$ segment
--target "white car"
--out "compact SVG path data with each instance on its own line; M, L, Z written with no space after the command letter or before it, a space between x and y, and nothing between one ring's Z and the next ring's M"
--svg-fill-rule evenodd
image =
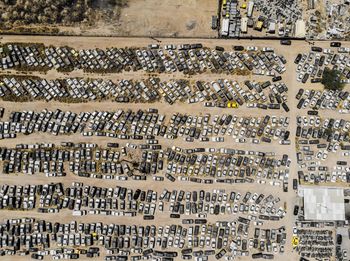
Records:
M252 143L255 144L260 144L260 140L258 139L252 139Z
M297 235L298 233L298 229L295 227L293 227L293 235Z
M249 46L245 49L247 49L247 51L257 51L258 49L258 47L253 46Z
M280 186L282 184L278 181L270 181L270 185L276 186Z
M241 143L246 143L246 139L244 138L238 138L237 137L236 142Z

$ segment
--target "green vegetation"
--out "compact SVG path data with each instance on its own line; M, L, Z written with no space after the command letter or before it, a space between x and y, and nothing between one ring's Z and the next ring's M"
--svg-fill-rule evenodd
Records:
M0 15L0 29L12 30L13 27L21 27L21 30L28 31L32 30L34 28L27 28L28 25L61 25L70 26L79 23L95 24L96 20L104 15L110 14L122 7L126 7L128 3L128 0L56 0L52 1L48 0L0 0L0 4L2 8Z
M333 70L326 68L325 67L322 78L322 83L327 90L342 90L344 86L344 83L341 82L342 77L341 76L341 72L337 70Z
M128 0L111 0L107 1L113 6L118 6L123 7L127 6Z
M92 11L86 0L57 0L53 1L31 0L18 0L13 3L5 5L5 9L1 16L1 22L5 23L5 28L13 25L17 26L27 24L57 24L55 23L64 24L71 24L82 21L90 16Z

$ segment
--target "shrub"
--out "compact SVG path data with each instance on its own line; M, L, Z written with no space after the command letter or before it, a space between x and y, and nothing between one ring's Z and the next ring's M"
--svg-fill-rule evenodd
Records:
M328 68L325 68L322 78L322 83L327 90L342 90L344 86L344 83L341 82L342 75L340 71L336 70L332 70Z

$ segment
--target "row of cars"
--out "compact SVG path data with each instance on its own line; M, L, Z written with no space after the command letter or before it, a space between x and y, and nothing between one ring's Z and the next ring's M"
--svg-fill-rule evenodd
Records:
M300 88L295 98L298 100L297 108L299 109L303 108L304 109L321 110L319 109L328 110L337 110L340 114L345 114L349 113L350 109L350 96L348 91L328 90L318 91L320 90L311 90Z
M69 170L76 174L87 171L93 172L112 173L121 175L128 174L132 168L132 164L128 162L129 158L125 147L118 149L119 143L108 143L107 147L97 148L97 144L87 143L74 144L70 142L62 142L62 148L55 148L54 144L49 143L43 144L19 144L14 148L3 147L0 149L1 159L3 162L3 173L22 173L32 175L38 173L45 173L47 177L61 176L65 176ZM68 163L68 169L65 163Z
M213 224L207 223L207 219L186 219L183 225L178 225L170 223L166 225L129 225L97 222L93 223L78 223L74 221L68 223L50 222L43 219L37 220L33 218L8 219L1 223L1 245L8 248L0 250L0 255L18 255L23 256L30 255L35 259L42 259L46 256L51 256L54 260L61 259L77 259L81 257L98 257L103 254L105 260L137 260L161 258L181 258L185 260L196 258L203 258L214 257L219 260L224 256L230 260L237 256L248 256L250 252L264 252L272 258L280 253L284 253L284 246L286 242L286 235L284 227L264 229L255 229L254 237L247 237L244 233L249 227L249 221L241 217L233 221L219 221Z
M263 117L239 117L231 114L215 115L206 114L204 115L194 115L175 113L168 118L154 109L133 111L120 109L116 111L100 111L75 113L70 111L62 111L59 109L53 111L45 109L41 112L29 111L17 111L11 112L8 121L0 121L0 139L16 138L18 134L23 134L28 135L36 133L49 133L55 135L66 135L78 133L84 136L105 136L113 138L134 140L153 139L160 137L168 139L176 139L181 136L185 141L192 142L196 140L207 142L211 140L217 142L224 142L224 136L233 137L237 142L244 143L249 139L254 143L258 143L263 142L270 143L274 140L279 140L281 144L287 144L290 132L288 131L289 119L288 117L267 116ZM155 141L149 144L159 144Z
M287 96L288 87L282 82L277 82L283 79L279 76L265 82L245 81L243 87L236 81L230 81L226 79L219 79L211 82L197 81L192 84L190 81L182 79L178 80L162 81L158 78L150 78L138 81L128 80L123 79L116 82L109 80L96 79L92 80L77 78L72 78L49 80L33 77L3 77L0 83L0 97L5 100L38 100L45 99L46 101L55 100L67 102L77 102L99 100L112 100L123 103L134 102L150 103L157 101L164 101L169 104L180 103L178 102L197 103L201 102L208 106L226 107L230 104L235 104L234 108L245 104L249 107L256 107L264 109L275 109L286 108Z
M117 186L115 187L104 187L84 185L80 183L75 183L71 186L65 186L61 183L49 183L51 184L33 185L11 185L3 184L0 188L0 210L35 210L41 213L57 213L67 208L72 211L73 216L95 215L116 216L123 216L132 217L140 215L146 220L153 220L162 213L170 216L170 218L179 218L183 215L187 216L192 215L197 215L197 217L206 217L212 215L243 215L248 217L247 222L255 222L261 224L266 220L277 221L281 219L285 216L286 212L281 203L280 198L248 191L243 195L236 191L215 190L211 192L207 190L193 191L185 191L181 189L169 190L165 189L160 193L152 189L144 190Z
M125 110L120 109L115 111L100 111L75 113L70 111L65 112L59 109L52 111L45 109L40 112L28 111L12 111L8 122L3 121L0 125L0 130L3 138L11 138L16 137L16 133L24 133L28 135L32 133L50 133L55 135L62 134L82 133L85 136L90 136L95 133L100 136L114 136L123 139L130 139L130 135L149 135L164 136L167 128L164 123L165 115L158 114L158 110L143 110L133 111L129 109Z
M70 142L64 142L62 147L56 147L52 144L33 145L19 144L14 148L0 147L0 160L3 166L2 172L6 174L19 173L30 174L45 173L47 177L64 176L69 172L79 176L100 179L110 179L125 180L129 178L136 180L144 180L151 176L156 181L162 181L166 178L174 182L177 178L181 181L210 184L215 183L251 183L255 181L260 184L264 184L268 181L273 186L282 186L287 191L290 161L286 153L280 158L273 153L227 149L202 148L188 149L182 149L178 147L168 148L156 148L149 144L129 145L119 149L117 143L110 143L108 148L86 143L74 144ZM128 155L141 155L131 159Z
M296 131L297 143L297 161L301 170L299 172L299 179L307 183L314 183L341 182L346 183L350 182L350 176L347 156L350 149L349 142L349 136L350 122L343 119L321 118L317 116L298 116L297 119L298 126ZM333 162L333 166L329 166L327 160L329 156L334 157L332 154L337 155L336 160ZM338 154L342 151L342 155Z
M306 258L310 258L318 260L324 260L331 259L334 255L334 235L332 230L324 229L301 229L293 228L293 235L298 237L298 245L293 248L303 257Z
M289 133L288 129L289 121L288 117L267 116L263 117L238 117L234 115L227 114L211 116L209 113L202 116L196 116L177 113L174 113L171 118L168 130L166 135L171 135L174 137L185 137L185 141L192 141L197 138L201 141L209 141L210 137L214 141L224 141L224 139L218 140L219 137L232 137L236 139L236 142L243 143L247 142L247 139L252 139L252 143L261 143L259 141L271 143L272 140L286 141L289 137Z
M82 69L89 72L97 72L102 73L128 71L161 72L173 73L177 71L188 74L201 73L208 71L223 73L239 73L252 72L259 74L274 76L282 73L286 70L285 65L286 61L284 57L275 53L272 48L260 50L256 47L250 48L249 51L225 51L224 48L208 48L204 47L200 44L182 45L177 47L173 45L164 48L157 46L157 48L150 47L138 48L132 48L128 47L122 48L92 49L76 49L69 47L61 47L45 46L41 44L22 44L8 43L2 45L1 60L0 65L2 69L39 70L47 70L54 68L59 71L70 71L78 69Z
M348 250L347 250L343 248L342 249L343 237L341 234L336 234L336 258L341 261L346 261L348 257ZM350 238L350 230L348 230L349 236L349 240ZM346 243L345 245L344 243L345 248L347 247Z
M226 155L208 155L201 153L190 155L190 158L196 159L194 166L189 167L183 164L186 160L188 154L175 149L169 153L168 160L168 164L166 172L166 177L170 178L175 175L192 175L193 173L201 177L218 177L215 182L226 183L238 183L253 182L255 181L261 184L265 184L268 179L272 185L279 186L283 185L284 189L287 190L290 160L286 154L283 155L281 159L279 159L273 155L268 155L263 152L259 152L249 151L247 155L242 151L238 150L226 149Z
M298 82L306 83L310 79L311 83L321 82L324 71L328 69L332 70L336 70L340 72L342 79L343 83L350 83L350 60L349 49L344 47L340 47L336 50L331 49L316 47L313 46L308 53L301 53L297 55L294 62L297 66L296 70L297 74L296 73Z

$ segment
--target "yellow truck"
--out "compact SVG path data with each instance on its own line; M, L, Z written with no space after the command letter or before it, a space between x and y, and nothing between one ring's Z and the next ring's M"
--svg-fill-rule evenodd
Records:
M261 21L257 21L257 22L254 29L260 31L262 30L263 22Z
M225 0L223 0L222 5L222 9L225 10L226 10L227 6L227 1Z

